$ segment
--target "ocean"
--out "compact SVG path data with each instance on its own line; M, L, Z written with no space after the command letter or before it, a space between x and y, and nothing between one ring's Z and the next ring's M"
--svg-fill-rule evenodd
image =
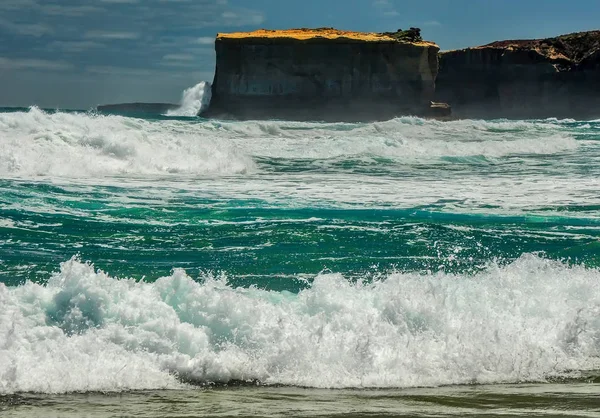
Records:
M445 122L408 117L373 123L334 123L275 121L224 121L177 115L104 115L93 112L32 109L0 109L0 413L3 417L222 416L549 416L600 417L600 121L555 120L458 120Z

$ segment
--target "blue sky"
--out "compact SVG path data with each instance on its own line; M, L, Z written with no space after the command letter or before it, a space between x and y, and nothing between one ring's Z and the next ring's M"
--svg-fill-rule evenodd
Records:
M0 106L37 106L87 109L97 104L130 101L151 101L178 102L182 90L202 80L212 80L215 62L213 39L217 32L274 28L334 26L343 29L367 31L386 31L413 26L422 27L424 38L437 42L444 50L484 44L495 40L543 37L584 30L600 28L600 0L406 0L0 0Z

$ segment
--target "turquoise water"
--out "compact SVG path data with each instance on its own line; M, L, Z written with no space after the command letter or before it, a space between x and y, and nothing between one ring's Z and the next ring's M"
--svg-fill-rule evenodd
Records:
M513 385L520 391L597 392L596 376L600 366L600 121L547 120L531 121L430 121L407 117L379 123L337 124L266 121L228 122L193 118L145 117L31 109L4 109L0 114L0 359L0 395L7 406L29 393L46 394L49 401L75 393L157 391L175 396L205 385L258 384L275 397L278 388L308 388L301 402L326 396L320 389L391 390L401 401L394 413L426 413L406 407L414 387L448 387L463 395L463 385ZM333 392L341 399L356 393L356 402L368 392ZM514 397L498 386L499 395L509 403ZM470 395L464 395L465 409L474 406ZM436 389L424 389L423 396L438 396ZM599 412L585 407L580 416ZM593 404L597 396L581 395ZM465 413L462 407L447 415Z

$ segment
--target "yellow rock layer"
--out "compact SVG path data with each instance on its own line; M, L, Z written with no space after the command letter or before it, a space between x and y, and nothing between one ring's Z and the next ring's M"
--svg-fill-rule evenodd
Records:
M217 39L247 39L251 38L260 39L288 38L300 40L306 40L318 38L335 39L343 38L348 39L369 42L381 42L398 41L394 38L380 33L359 32L339 30L331 28L309 29L305 27L300 29L272 30L261 29L251 32L221 33L217 34ZM435 45L430 42L424 41L422 42L416 42L417 45Z

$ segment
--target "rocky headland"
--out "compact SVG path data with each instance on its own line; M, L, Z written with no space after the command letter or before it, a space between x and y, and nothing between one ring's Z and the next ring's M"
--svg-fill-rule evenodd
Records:
M343 31L330 28L314 29L266 30L218 34L215 43L217 60L214 80L211 88L212 99L209 106L201 109L201 116L231 119L270 119L348 121L384 120L403 115L411 115L448 119L451 113L454 118L566 118L589 119L600 118L600 31L581 32L544 39L500 41L477 47L441 52L435 43L423 40L417 28L397 32L371 33ZM98 111L111 113L163 114L180 106L175 104L155 103L127 103L123 104L98 106Z
M440 53L440 69L436 83L436 100L451 103L455 117L476 118L576 118L583 119L600 117L600 31L588 31L544 39L500 41L477 47Z
M447 114L448 108L430 106L435 96L435 82L438 71L438 47L435 43L422 40L418 29L388 33L364 33L322 28L318 29L262 30L253 32L218 34L215 44L217 61L211 103L201 116L242 119L343 120L351 121L385 119L404 114L426 115L431 114Z

